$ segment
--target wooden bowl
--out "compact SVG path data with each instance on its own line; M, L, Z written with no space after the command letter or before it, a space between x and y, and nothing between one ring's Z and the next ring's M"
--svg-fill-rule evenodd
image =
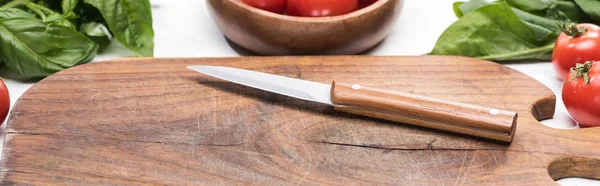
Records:
M400 14L403 4L403 0L378 0L375 4L351 13L339 16L314 18L310 17L296 17L277 14L254 8L238 0L207 0L210 14L227 38L240 46L262 55L347 55L360 53L373 47L382 41L388 35Z

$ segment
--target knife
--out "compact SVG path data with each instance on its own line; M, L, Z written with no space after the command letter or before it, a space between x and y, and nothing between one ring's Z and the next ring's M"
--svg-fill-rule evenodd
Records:
M359 115L430 128L511 143L515 135L518 113L494 108L489 108L457 102L449 101L390 90L386 90L368 87L358 84L353 84L333 81L333 84L327 84L254 71L228 67L216 66L188 66L189 69L214 77L231 82L262 90L305 100L333 106L334 110Z

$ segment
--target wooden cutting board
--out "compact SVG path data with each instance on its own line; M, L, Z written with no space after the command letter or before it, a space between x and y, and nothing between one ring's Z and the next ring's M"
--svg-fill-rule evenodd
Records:
M600 128L565 130L553 129L540 124L538 120L552 117L556 100L552 92L538 82L507 67L490 62L460 57L387 57L343 56L339 57L263 57L180 59L127 59L82 65L46 78L31 88L20 98L10 116L2 159L2 184L117 185L234 185L246 184L267 185L368 185L380 184L401 185L554 185L553 179L575 176L600 179ZM257 90L211 78L187 69L186 65L217 65L237 67L327 83L336 80L379 88L384 88L519 112L518 127L513 143L507 144L419 127L338 113L329 107Z

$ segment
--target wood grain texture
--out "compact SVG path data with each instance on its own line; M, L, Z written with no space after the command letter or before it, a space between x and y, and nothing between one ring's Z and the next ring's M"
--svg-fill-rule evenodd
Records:
M226 37L235 43L251 51L264 55L335 55L344 55L361 53L375 46L387 37L400 15L403 5L403 0L381 0L370 6L348 14L340 16L313 18L314 17L298 17L276 14L251 7L238 0L207 0L208 9L214 21Z
M243 184L266 185L496 185L554 185L553 179L574 176L600 179L598 163L600 156L600 129L560 130L544 126L537 121L553 115L555 99L551 91L535 80L504 66L481 60L457 57L391 57L339 56L335 57L264 57L177 59L127 59L83 65L59 73L43 80L26 92L15 105L8 121L1 173L1 184L70 185L215 185ZM517 131L512 143L508 144L420 127L340 113L330 107L249 88L209 77L187 69L187 65L219 65L254 70L326 83L337 80L472 104L519 112Z
M354 114L382 119L440 130L470 135L507 142L512 142L518 118L517 113L514 112L450 101L396 91L366 87L359 84L352 84L334 81L332 84L331 99L334 104L344 108L337 108L337 110Z

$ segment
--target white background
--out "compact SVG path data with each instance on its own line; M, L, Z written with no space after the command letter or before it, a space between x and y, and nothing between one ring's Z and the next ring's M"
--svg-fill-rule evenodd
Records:
M151 0L153 7L155 38L155 57L227 57L240 56L226 41L217 27L212 21L208 12L206 2L202 0ZM442 32L457 19L454 15L451 4L456 0L405 0L405 6L401 16L395 28L389 37L380 45L367 55L387 56L392 55L419 55L429 52ZM576 124L569 117L561 101L560 92L561 81L555 75L550 62L545 63L513 64L506 65L532 77L543 83L555 92L557 96L557 111L554 119L543 121L546 126L569 129L577 128ZM6 82L10 92L12 105L35 81L28 81L7 79ZM111 46L94 60L95 62L117 58L134 56L115 41ZM557 181L561 184L575 186L585 186L600 185L600 181L572 178ZM5 124L0 131L0 144L3 144ZM8 76L6 71L0 73L4 77Z

